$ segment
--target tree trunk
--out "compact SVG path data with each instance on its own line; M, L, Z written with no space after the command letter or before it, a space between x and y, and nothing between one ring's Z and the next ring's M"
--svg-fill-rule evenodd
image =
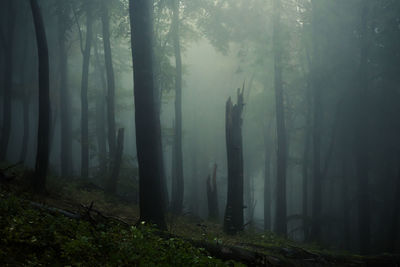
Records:
M140 221L144 221L156 224L161 228L166 228L163 205L162 178L162 157L160 149L161 135L160 119L157 113L154 99L153 58L153 32L152 9L151 1L143 0L129 0L130 12L132 55L134 71L135 116L137 153L139 169L139 195Z
M117 191L118 180L119 176L122 159L124 140L124 128L120 128L118 132L117 142L117 146L115 158L113 160L111 176L110 175L108 183L106 187L108 193L111 194L115 195Z
M20 152L19 161L23 163L25 162L27 152L29 137L29 119L30 93L30 88L27 86L23 86L21 93L22 114L23 116L22 120L23 122L23 134L21 148ZM22 84L26 83L27 66L28 42L30 36L29 32L25 32L25 36L23 48L23 52L22 63L20 67L21 75Z
M12 101L11 96L12 90L13 68L13 63L14 39L16 11L14 1L12 0L8 0L6 5L8 8L7 24L7 28L6 35L7 40L4 40L5 52L4 58L5 70L4 77L3 100L3 119L2 132L0 142L0 161L4 161L6 158L11 128L11 103Z
M229 234L234 234L244 229L244 220L243 211L244 207L243 190L243 157L242 134L241 128L242 126L242 119L241 117L244 104L243 101L243 95L244 87L241 93L239 88L237 94L237 105L232 104L231 98L229 98L226 104L226 140L228 171L228 182L227 201L224 220L224 231Z
M199 198L199 183L198 176L199 178L198 169L198 153L196 147L191 148L193 149L191 154L192 158L192 177L190 197L190 209L193 215L198 216L199 216L199 205L200 207ZM195 138L193 142L195 145L196 143Z
M26 158L28 145L29 137L29 132L30 116L29 112L30 106L30 97L26 91L23 96L22 108L23 112L23 136L21 149L19 158L21 162L25 162Z
M311 132L311 109L310 107L312 102L310 98L309 90L307 88L307 92L306 96L307 100L306 128L304 136L304 146L302 162L302 208L303 223L304 239L306 242L309 238L309 227L310 229L309 220L309 211L308 213L309 197L308 191L309 169L310 140Z
M219 216L218 197L218 193L217 189L216 178L217 164L214 164L214 166L212 180L210 176L208 176L207 181L207 190L208 210L208 218L211 220L218 221Z
M350 214L350 210L351 204L349 200L348 189L348 184L347 180L348 174L348 166L347 164L345 155L342 155L342 177L341 182L342 204L342 208L343 216L342 220L343 228L343 232L344 248L349 250L350 246Z
M396 247L398 239L399 218L400 212L400 155L398 155L399 166L397 172L398 170L397 178L395 181L395 191L394 204L392 209L391 218L390 231L390 236L388 244L388 251L392 253L396 253Z
M94 41L95 65L96 72L99 78L97 81L97 88L101 88L97 94L95 105L96 115L96 133L98 149L99 171L101 173L105 173L107 170L107 164L106 155L107 151L106 146L106 127L105 123L106 117L106 113L105 109L106 103L105 99L106 99L105 93L106 91L106 83L104 75L104 70L100 62L100 58L98 52L97 41L97 37Z
M176 186L175 194L172 195L172 211L177 214L181 214L183 207L184 184L183 171L182 141L182 64L179 32L179 4L180 0L173 0L173 39L175 59L176 68L175 79L175 134L174 138L175 148L174 158L175 168L175 175L174 179L176 180L175 186Z
M358 223L360 251L363 254L368 254L370 249L370 218L369 195L369 180L368 176L369 168L368 147L367 110L368 72L368 60L369 48L367 36L367 18L369 10L368 4L368 0L364 0L362 3L361 18L361 52L359 71L359 87L355 105L356 109L355 132L356 166L356 172L358 187Z
M287 232L286 213L286 179L287 157L287 145L285 123L283 94L282 71L282 48L280 32L281 8L281 4L280 0L274 0L274 24L273 35L274 57L274 67L275 73L274 80L276 107L277 137L278 146L277 149L277 194L276 211L275 222L276 232L281 235L286 236Z
M271 137L269 132L271 128L270 126L269 127L264 127L264 144L265 148L264 171L264 230L266 231L270 231L272 227L271 226L271 191L272 193L271 186L271 155L272 151L271 144ZM269 125L270 125L273 123L269 123Z
M85 48L83 52L82 80L81 81L81 176L83 179L87 179L89 175L89 140L88 117L88 80L89 74L90 60L92 37L92 6L89 0L85 5L87 22L86 29L86 41Z
M64 9L63 3L59 1L57 2L58 28L57 32L58 36L58 49L60 80L60 113L61 135L61 154L60 158L61 162L61 176L64 178L70 177L73 173L72 154L72 140L71 111L70 95L68 85L68 60L66 47L67 29L66 21L68 20L68 9Z
M107 99L107 107L108 129L108 133L109 153L112 158L115 154L115 146L116 148L115 139L115 81L113 65L112 58L112 54L110 40L109 19L108 8L106 2L106 0L102 0L101 5L101 14L103 37L105 62L107 81L108 94Z
M314 241L319 241L321 232L321 222L322 196L321 160L321 138L322 98L321 85L320 78L317 74L319 65L318 59L319 59L317 39L317 28L319 21L317 21L318 12L317 7L318 6L317 1L313 0L312 3L313 8L312 15L312 24L313 56L311 64L311 82L312 88L313 110L312 145L313 143L313 177L312 200L312 221L310 233L310 239Z
M39 111L38 134L37 151L35 169L35 176L34 187L37 193L41 193L45 192L46 179L49 157L49 137L50 109L49 86L49 60L47 43L45 29L40 9L36 0L30 0L31 7L36 34L39 63Z

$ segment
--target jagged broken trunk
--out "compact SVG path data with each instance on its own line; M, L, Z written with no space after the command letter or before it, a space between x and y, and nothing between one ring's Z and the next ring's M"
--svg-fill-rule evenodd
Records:
M243 158L242 135L241 129L242 123L242 119L241 117L244 104L243 101L243 96L244 86L242 92L238 88L237 96L238 98L236 106L232 104L231 98L229 98L226 104L226 142L227 152L228 174L228 184L227 201L224 220L224 231L229 234L234 234L239 231L243 230L244 226L243 210L244 206L243 201Z
M208 210L208 219L213 220L217 221L219 217L218 198L217 188L216 181L216 176L217 164L214 164L213 174L212 178L208 175L207 182L207 190Z

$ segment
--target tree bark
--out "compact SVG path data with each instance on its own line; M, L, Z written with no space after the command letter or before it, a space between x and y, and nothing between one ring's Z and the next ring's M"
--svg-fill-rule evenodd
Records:
M207 190L208 210L208 218L211 220L218 221L219 216L218 195L216 180L216 178L217 164L214 164L213 173L212 179L209 175L207 181Z
M38 134L37 151L35 169L35 176L34 187L37 193L41 193L45 192L47 169L48 169L49 151L49 141L50 119L50 109L49 86L49 60L47 43L45 29L40 9L36 0L30 0L31 7L36 34L38 51L39 65L39 111Z
M309 238L309 227L310 229L309 220L309 214L308 210L309 200L308 186L309 176L310 142L310 138L312 130L311 127L311 107L310 109L311 103L311 97L308 88L307 89L306 97L307 101L307 105L306 110L307 108L306 121L306 129L304 135L304 145L302 163L302 209L303 223L304 239L306 242Z
M269 231L271 230L271 202L272 198L271 197L272 193L271 186L271 156L272 150L270 129L271 131L272 119L269 123L269 127L265 126L264 131L264 145L265 149L264 168L264 230Z
M244 86L242 92L238 88L237 96L238 100L236 105L232 104L231 98L229 98L226 104L226 141L228 169L228 182L227 201L224 220L224 231L229 234L234 234L244 229L244 220L243 211L244 207L243 190L243 157L242 134L241 128L242 126L242 119L241 117L244 105L243 96Z
M392 253L396 253L396 246L398 239L398 234L399 230L398 229L400 209L400 155L398 155L398 165L397 176L395 182L395 189L394 202L391 215L390 231L390 237L388 240L388 251Z
M106 126L105 122L106 118L106 113L105 109L106 103L105 98L106 92L106 83L104 75L104 69L100 62L100 58L98 52L97 41L97 37L93 42L95 57L95 66L96 72L99 78L97 83L97 87L101 89L98 91L95 104L96 116L96 134L98 150L99 170L100 173L105 173L107 170L107 162L106 158L107 148Z
M111 157L114 157L116 145L115 142L116 137L115 136L115 81L113 65L112 58L112 54L110 40L109 17L107 3L106 5L106 0L102 0L101 5L101 16L103 36L105 62L107 81L108 96L107 97L107 107L108 129L108 134L109 152Z
M355 132L356 168L356 172L358 188L358 224L359 236L360 252L363 254L368 254L370 250L370 217L369 194L369 179L368 175L369 169L368 147L367 110L368 75L368 60L369 48L367 34L367 18L369 11L369 7L368 0L362 0L361 21L361 38L360 42L361 46L360 51L359 80L359 87L355 105L356 109Z
M7 27L6 36L7 40L4 40L5 52L4 58L5 70L4 77L3 100L3 119L2 132L0 142L0 161L4 161L6 158L11 128L11 106L12 98L11 100L12 89L13 65L14 41L16 11L14 1L12 0L8 0L6 6L8 8L7 23Z
M282 49L280 28L281 12L281 4L280 0L274 0L274 19L273 17L274 24L273 31L274 65L275 74L274 78L275 96L277 131L277 140L278 144L277 151L277 192L275 224L276 232L281 235L286 236L287 232L287 227L286 218L287 214L286 199L286 179L287 157L287 146L286 133L284 109L282 73Z
M58 53L60 80L60 113L61 135L61 147L60 154L61 176L64 178L70 177L73 173L72 154L72 135L71 110L70 95L68 85L68 57L66 48L67 30L68 26L67 25L68 15L69 9L64 7L63 2L59 1L57 3L58 28L57 33L58 37Z
M322 205L322 195L321 158L321 135L322 103L322 99L321 84L319 75L317 74L319 65L319 57L317 39L317 26L320 21L317 19L318 13L317 9L318 5L316 0L312 0L312 35L313 55L311 65L311 79L312 89L313 109L312 113L313 119L312 135L313 153L313 171L312 206L312 222L310 232L310 239L314 241L319 241L321 232L321 222L320 224Z
M23 118L22 116L23 126L23 134L21 148L20 152L19 161L20 162L24 163L26 159L27 149L28 149L29 133L29 115L30 99L31 95L29 86L25 85L21 91L21 95L22 99L21 99ZM26 83L26 79L27 69L26 65L28 56L28 41L30 37L29 32L25 32L25 36L23 50L23 56L22 63L20 68L22 79L23 84Z
M113 160L111 176L109 178L108 184L106 187L108 193L111 194L115 195L117 191L117 188L120 170L122 160L124 141L124 128L120 128L118 132L117 142L117 146L115 158Z
M153 31L152 8L151 1L143 0L129 0L130 12L132 55L134 71L135 116L137 153L139 169L139 196L140 220L156 224L161 228L166 228L163 205L162 178L162 157L160 149L161 135L160 119L157 113L154 96L153 47Z
M83 52L82 80L81 81L81 177L86 180L89 176L89 141L88 118L88 81L89 75L90 59L92 40L92 8L91 1L88 1L85 5L87 23L86 21L86 41L85 48Z
M30 121L30 116L29 112L30 106L30 96L25 92L22 103L23 117L23 136L21 149L19 158L21 162L25 162L26 158L28 145L30 129L29 127Z
M183 207L184 186L183 169L182 142L182 64L180 43L180 39L179 34L180 34L179 7L180 0L173 0L173 9L172 7L173 15L173 39L175 59L176 70L175 77L175 134L174 138L175 148L174 158L175 168L175 177L172 178L175 179L176 183L174 183L176 187L175 194L172 195L172 211L177 214L181 214Z
M348 189L348 183L347 179L348 175L348 166L347 164L345 155L342 155L342 177L341 182L342 204L342 211L343 216L342 220L343 228L343 234L344 246L345 250L350 248L350 215L350 210L351 204L349 200Z

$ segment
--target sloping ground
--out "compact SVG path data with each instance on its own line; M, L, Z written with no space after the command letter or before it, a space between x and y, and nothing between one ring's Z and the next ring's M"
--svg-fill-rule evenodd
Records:
M94 186L78 184L74 182L60 182L56 180L50 180L49 196L39 197L29 194L24 172L15 171L14 174L0 176L0 266L39 265L108 266L240 266L239 262L252 266L400 266L400 257L396 255L385 255L365 257L335 253L304 246L278 237L270 233L253 233L245 232L235 236L227 236L222 231L220 225L189 216L176 217L171 215L167 215L168 232L160 232L148 226L133 227L138 218L137 206L107 197L102 191Z

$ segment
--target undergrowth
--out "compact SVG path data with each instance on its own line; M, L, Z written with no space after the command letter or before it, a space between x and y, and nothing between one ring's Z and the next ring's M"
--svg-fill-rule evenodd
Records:
M32 208L29 202L3 192L0 196L0 266L138 266L221 266L234 265L230 263L225 263L206 254L204 250L192 246L183 240L174 238L164 239L158 236L153 228L144 224L139 227L132 226L128 227L117 223L97 224L91 224L87 221L71 219L62 215L52 214L45 211Z

